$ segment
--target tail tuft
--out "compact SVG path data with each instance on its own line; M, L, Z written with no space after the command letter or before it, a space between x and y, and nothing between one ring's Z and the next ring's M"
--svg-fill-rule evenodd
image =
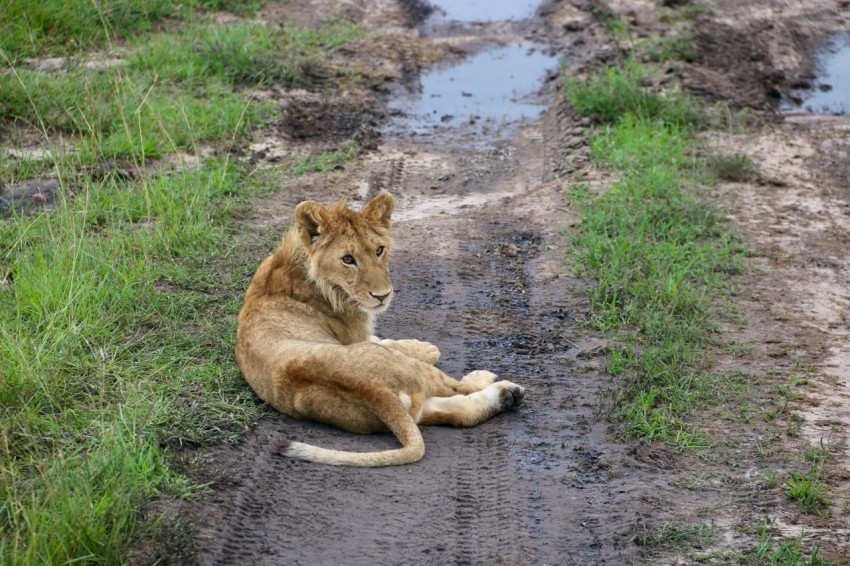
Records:
M273 453L280 455L285 456L292 444L291 440L283 439L279 439L272 442L270 448Z

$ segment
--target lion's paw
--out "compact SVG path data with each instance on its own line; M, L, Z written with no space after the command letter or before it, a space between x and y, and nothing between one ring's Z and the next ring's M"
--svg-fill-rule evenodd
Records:
M468 383L480 389L484 389L498 380L497 376L491 372L483 370L475 370L463 377L461 381Z
M508 381L500 381L493 385L499 389L499 396L500 410L505 411L518 406L521 405L526 393L525 388L523 387Z
M401 340L383 340L381 343L397 349L406 355L433 366L439 361L440 355L439 349L431 343L413 339L405 339Z

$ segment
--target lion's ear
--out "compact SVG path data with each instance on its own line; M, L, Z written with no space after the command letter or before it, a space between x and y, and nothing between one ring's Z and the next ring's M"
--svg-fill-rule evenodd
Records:
M380 224L388 229L391 224L391 216L394 209L394 199L391 194L385 192L381 192L365 205L361 211L362 215Z
M329 220L329 215L327 210L320 204L314 201L303 201L295 208L295 220L299 228L300 235L306 247L310 247L320 235L324 232Z

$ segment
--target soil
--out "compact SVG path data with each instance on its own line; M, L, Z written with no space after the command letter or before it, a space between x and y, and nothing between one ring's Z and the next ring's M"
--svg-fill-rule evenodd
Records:
M415 465L382 469L335 468L280 458L269 447L280 436L334 448L366 451L396 446L391 435L360 436L275 414L261 421L240 443L204 451L192 475L211 486L198 502L176 504L192 524L189 534L146 552L149 561L208 564L583 564L691 563L695 553L753 550L759 524L769 517L778 533L821 547L821 555L840 564L850 564L847 495L850 491L850 307L850 180L847 156L850 119L779 110L814 67L810 54L828 35L844 27L849 4L822 0L733 2L716 0L694 20L695 56L673 71L692 92L750 112L752 127L743 133L706 134L706 145L723 154L749 154L758 170L748 181L720 183L712 197L728 211L751 250L748 272L735 279L742 323L724 323L724 340L747 351L744 356L718 347L718 368L744 371L754 380L749 394L754 410L781 401L775 390L797 373L809 380L776 420L735 420L709 411L700 424L718 443L715 459L678 452L665 446L618 439L604 413L609 392L617 383L603 371L607 342L576 324L589 308L581 290L589 284L571 274L563 258L577 216L561 193L575 179L603 185L610 179L589 163L585 120L579 119L562 99L556 67L533 88L541 115L509 124L487 115L412 127L389 104L420 89L423 74L498 45L533 44L559 54L565 74L578 75L623 56L621 42L598 17L598 1L547 1L526 19L479 23L428 20L428 8L414 1L329 2L302 0L267 5L260 17L303 24L338 9L376 34L347 48L347 57L375 68L379 78L370 91L351 93L278 93L286 118L245 157L258 166L275 167L273 157L313 144L328 146L360 133L370 140L369 148L339 171L290 178L284 190L263 197L245 231L280 225L302 199L361 202L383 188L397 196L393 274L398 292L391 309L378 321L380 337L425 339L441 347L443 371L456 375L487 368L528 388L525 405L473 429L425 428L426 456ZM803 446L823 442L832 451L824 475L834 501L828 513L802 515L770 477L801 468ZM609 1L637 38L671 33L676 10L689 9L691 2ZM668 525L710 525L714 540L685 541L681 547L639 545L641 534Z

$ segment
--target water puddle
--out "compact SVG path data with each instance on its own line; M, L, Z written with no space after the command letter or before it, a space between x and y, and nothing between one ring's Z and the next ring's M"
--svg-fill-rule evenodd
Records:
M490 134L495 126L537 117L544 108L543 101L533 95L539 90L547 71L557 67L557 58L532 44L514 44L482 51L453 66L439 67L424 73L421 78L421 91L412 96L398 98L389 105L404 116L397 124L417 135L425 135L450 130L456 131L460 126Z
M811 84L805 84L806 88L801 88L794 91L794 95L805 110L820 114L850 114L850 33L841 33L830 38L815 54L816 68L818 76Z
M435 13L431 18L461 22L489 22L526 19L532 16L539 1L519 0L465 0L461 1L457 1L435 3Z

